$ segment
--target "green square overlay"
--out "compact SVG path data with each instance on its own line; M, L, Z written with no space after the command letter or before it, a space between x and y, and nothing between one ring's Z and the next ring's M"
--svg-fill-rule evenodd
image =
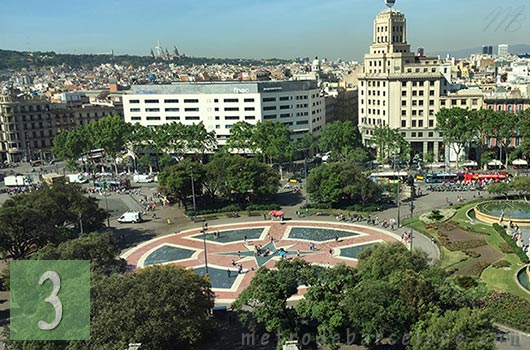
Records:
M88 340L90 336L90 261L72 260L55 261L51 260L12 260L10 266L10 340ZM58 302L53 300L54 290L61 287L56 294ZM42 284L38 284L42 278ZM44 301L49 297L49 301Z

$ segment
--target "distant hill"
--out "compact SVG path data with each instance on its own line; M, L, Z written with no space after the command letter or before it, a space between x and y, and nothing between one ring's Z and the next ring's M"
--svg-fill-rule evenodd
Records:
M277 59L266 59L262 60L252 59L245 59L186 57L175 59L172 61L162 61L149 56L115 55L79 54L58 54L54 52L23 52L0 49L0 69L16 69L47 66L59 66L63 65L73 68L79 68L81 67L90 68L104 64L111 63L123 65L142 66L146 66L156 62L164 62L173 63L181 65L224 64L259 65L271 65L289 62L287 60Z
M432 55L438 55L445 58L447 54L450 54L452 57L461 58L469 57L472 54L482 53L482 46L479 47L454 50L433 52ZM530 52L530 45L526 44L519 44L515 45L509 45L509 52L513 54L518 54ZM498 53L497 52L497 45L492 45L494 54Z

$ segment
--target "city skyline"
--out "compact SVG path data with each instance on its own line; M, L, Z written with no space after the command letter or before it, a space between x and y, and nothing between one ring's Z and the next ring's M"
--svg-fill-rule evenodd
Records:
M170 50L175 46L183 53L195 57L287 58L320 56L332 59L361 60L371 44L373 21L376 15L387 8L382 0L291 0L249 1L237 0L229 1L203 0L196 2L160 0L152 2L134 1L109 1L95 0L85 6L73 6L65 0L56 0L52 4L36 0L24 1L4 0L0 23L0 48L23 51L54 51L60 53L101 53L113 50L115 54L147 55L157 42ZM408 20L408 42L413 50L423 46L427 55L451 50L503 43L510 44L526 44L530 9L520 0L506 0L501 4L492 0L469 0L464 3L454 0L397 0L394 9L403 12Z

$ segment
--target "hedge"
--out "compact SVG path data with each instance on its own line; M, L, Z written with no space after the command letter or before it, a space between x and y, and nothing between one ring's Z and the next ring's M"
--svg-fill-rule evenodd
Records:
M281 207L277 204L255 204L249 205L245 207L237 204L232 204L225 207L220 208L206 209L193 211L193 210L186 211L185 214L188 216L193 216L210 214L223 213L230 213L237 212L245 210L249 211L262 211L279 210Z
M493 226L494 228L506 242L513 250L515 253L520 259L522 263L526 264L530 263L530 260L526 254L513 240L506 232L503 227L496 223L494 223Z
M493 294L482 299L480 304L481 308L488 310L492 315L496 322L506 325L525 332L530 332L530 303L525 299L507 292L494 292Z

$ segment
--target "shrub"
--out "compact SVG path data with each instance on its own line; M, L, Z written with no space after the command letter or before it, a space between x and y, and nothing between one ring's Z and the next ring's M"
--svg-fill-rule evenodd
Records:
M510 267L511 265L508 261L504 260L500 260L496 262L491 265L495 268L501 268Z
M458 286L465 289L469 289L477 287L478 285L476 278L469 276L457 276L456 278L455 276L455 281Z
M483 262L478 262L478 263L474 265L470 272L471 275L474 276L480 276L484 269L485 269L491 264Z
M438 221L444 218L444 215L441 214L439 210L432 210L431 214L428 217L433 220Z
M501 248L502 253L507 254L514 253L514 251L512 247L507 243L505 242L501 242L499 246L500 250Z
M245 210L250 211L264 211L277 210L281 209L280 205L276 204L251 204L253 205L248 205L245 209Z
M506 234L505 230L498 224L494 222L493 226L494 228L505 241L513 250L517 256L518 256L522 263L527 264L530 262L530 260L524 251L519 247L516 244L510 236Z
M524 298L505 292L494 292L493 294L480 300L480 307L483 309L488 310L495 320L497 322L515 328L524 332L530 332L530 302Z

